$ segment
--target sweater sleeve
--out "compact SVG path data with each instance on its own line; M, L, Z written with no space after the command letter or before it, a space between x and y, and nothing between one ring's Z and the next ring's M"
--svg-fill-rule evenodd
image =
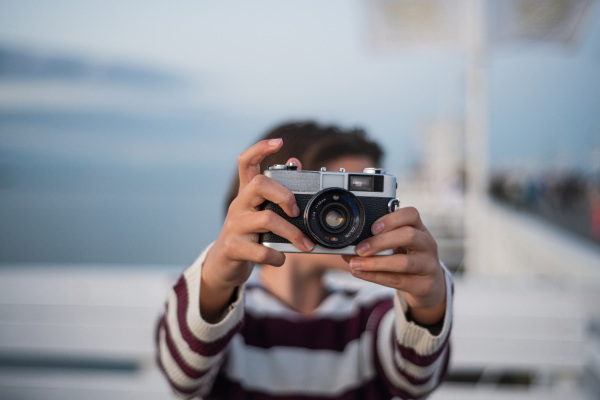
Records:
M444 379L449 360L449 342L452 320L453 284L450 272L444 266L446 289L446 309L441 331L434 335L427 329L407 319L408 304L402 292L397 291L394 300L394 308L390 310L382 317L377 330L375 347L376 365L378 372L394 395L404 398L416 399L425 397L433 391Z
M222 364L228 345L232 338L241 328L243 317L243 303L244 291L243 287L238 289L236 297L221 321L216 324L211 324L202 319L200 312L200 281L201 271L208 249L206 249L194 263L184 272L170 292L162 315L157 326L156 345L157 361L173 390L181 398L191 398L197 396L204 396L210 391Z

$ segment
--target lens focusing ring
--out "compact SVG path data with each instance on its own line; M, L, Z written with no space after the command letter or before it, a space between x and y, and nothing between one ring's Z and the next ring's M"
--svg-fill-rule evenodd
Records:
M365 220L365 214L362 204L353 193L341 188L327 188L315 194L309 201L304 211L304 221L306 230L315 241L325 247L330 248L343 248L353 243L360 235L364 226ZM343 217L344 221L337 227L327 223L327 215L333 211L340 213Z

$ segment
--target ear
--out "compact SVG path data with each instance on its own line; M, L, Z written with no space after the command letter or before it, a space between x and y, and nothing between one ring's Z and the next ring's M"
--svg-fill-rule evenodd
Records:
M294 162L297 167L297 170L302 170L302 165L299 159L293 157L287 160L286 165L289 165L290 162Z

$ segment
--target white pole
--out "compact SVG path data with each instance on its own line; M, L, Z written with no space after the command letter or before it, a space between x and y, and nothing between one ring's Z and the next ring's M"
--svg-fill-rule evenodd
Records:
M465 272L470 273L483 272L490 263L486 231L486 216L488 173L488 156L487 127L488 113L487 59L486 14L486 0L466 0L466 24L467 28L466 43L467 62L466 69L466 110L465 143L466 188L465 233Z

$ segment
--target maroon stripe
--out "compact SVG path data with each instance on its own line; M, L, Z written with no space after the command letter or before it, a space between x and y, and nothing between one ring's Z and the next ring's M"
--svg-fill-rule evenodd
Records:
M376 371L379 378L389 388L393 388L395 387L387 377L384 371L379 355L378 348L379 330L381 322L383 318L390 309L382 309L377 311L377 313L373 315L373 318L371 322L371 328L374 333L374 338L372 346L373 362ZM411 397L405 396L402 398L409 398Z
M181 393L186 395L189 399L199 394L203 386L199 385L195 386L191 388L183 387L168 379L171 387L172 388ZM162 370L166 377L168 378L168 376L165 371L163 367Z
M357 309L356 313L344 319L322 318L304 318L300 316L293 320L273 317L257 317L247 310L243 328L241 332L247 345L262 348L268 348L277 346L294 347L316 350L322 350L343 351L349 343L359 338L366 329L369 318L373 311L382 307L389 308L393 306L392 299L383 299L373 304Z
M190 396L195 394L199 391L199 387L189 388L184 388L172 381L167 373L162 360L159 349L160 333L160 329L167 329L164 322L165 318L164 314L157 324L155 339L156 337L156 361L159 368L169 383L172 388L180 392Z
M395 312L388 309L377 310L377 314L374 314L375 320L374 319L375 333L375 340L373 340L373 346L374 364L378 377L393 395L398 396L404 399L409 399L418 398L421 396L410 392L404 388L399 387L389 379L384 370L382 364L378 351L378 343L379 331L382 319L389 312ZM390 351L393 351L393 344L390 348ZM393 332L392 333L392 337L394 337Z
M159 320L156 325L155 332L155 361L159 368L164 372L160 355L159 347L160 339L161 321L165 318L163 314Z
M184 339L192 350L200 355L208 357L213 356L223 351L231 340L234 335L238 333L242 326L241 322L237 324L234 328L225 335L213 342L205 342L195 337L187 324L186 314L189 302L187 287L185 278L183 275L174 287L177 297L177 316L180 330ZM197 310L198 314L201 311Z
M418 386L423 385L430 381L433 377L435 373L435 372L432 373L428 375L423 378L419 378L415 377L407 372L407 371L400 366L399 367L394 359L394 365L398 373L402 376L412 385Z
M311 395L304 393L298 393L286 395L276 395L257 390L251 390L242 386L240 383L225 376L219 376L211 394L204 399L209 400L306 400L355 400L359 399L380 400L391 399L393 395L382 382L376 379L366 382L359 386L342 393L336 396L323 396ZM402 397L406 399L411 397Z
M430 393L440 384L441 379L436 383L432 389L423 393L412 393L405 388L401 388L388 377L385 372L377 352L377 341L375 340L373 346L373 353L375 356L375 366L377 373L386 386L391 390L393 394L402 398L419 398L427 396ZM412 354L415 356L413 360L407 359L417 365L419 365L418 361L427 358L431 358L427 364L424 363L420 366L428 366L438 358L449 343L449 334L446 338L442 346L432 355L428 357L423 357L419 356L411 349L399 345L396 339L395 332L392 332L391 338L392 342L390 348L400 352L402 357L406 358L400 349L404 349L406 353ZM398 366L394 357L394 365L399 373L408 380L408 382L414 385L421 385L426 383L433 378L433 374L423 379L416 378L410 375L403 369ZM448 365L449 357L447 352L443 366L443 370L440 378L444 376ZM381 320L385 314L380 317ZM376 332L377 338L379 332Z
M399 351L402 354L401 348L406 349L408 348L399 345L396 339L395 333L393 331L391 339L392 342L390 348L394 348L393 364L398 373L406 379L411 384L417 386L423 385L430 381L434 377L435 372L433 372L427 376L423 378L419 378L415 377L407 372L407 370L398 364L396 355ZM440 351L436 351L439 357L442 353L446 346L447 340L442 346ZM419 365L425 367L430 365L438 359L439 358L432 359L430 363L426 365ZM415 364L414 360L409 360L405 358L405 360L410 361ZM400 357L404 359L404 356Z
M450 336L449 332L446 336L440 348L433 353L429 355L420 355L413 349L402 345L395 339L396 337L395 333L392 335L394 343L394 350L400 353L403 359L405 359L418 366L422 367L426 367L430 365L438 359L446 347L448 346Z
M396 383L392 382L386 374L378 357L376 356L375 368L377 372L378 377L393 395L399 397L403 399L415 399L420 398L424 395L410 392L405 388L399 387ZM374 351L375 353L377 350L377 345L375 340Z
M451 356L452 347L450 343L448 345L448 351L446 352L445 359L443 363L443 369L440 375L440 381L438 384L442 382L446 379L449 367L450 360Z
M185 375L192 379L196 379L200 378L206 374L210 369L202 370L196 369L187 364L180 354L173 341L166 323L166 318L163 318L161 324L163 329L165 333L165 337L167 346L171 355L180 369L185 373Z

